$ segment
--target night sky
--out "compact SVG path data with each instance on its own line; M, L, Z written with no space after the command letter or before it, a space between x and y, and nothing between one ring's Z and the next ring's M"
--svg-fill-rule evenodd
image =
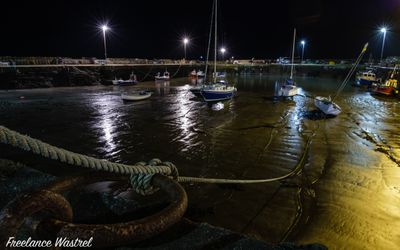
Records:
M3 1L1 5L2 12L0 50L0 55L23 56L103 57L102 33L97 26L107 22L112 31L107 33L109 57L163 58L183 58L182 37L186 34L192 39L188 51L188 58L194 59L206 54L212 4L212 0L190 1L186 0L153 0L139 1L135 0L91 1L58 0L48 1ZM303 38L307 41L305 58L354 58L359 52L365 42L370 42L370 51L375 58L379 58L382 36L379 32L379 27L385 24L389 27L385 49L385 55L400 55L400 0L281 0L277 1L255 0L219 0L219 45L224 44L227 49L227 56L238 58L274 58L290 55L293 28L297 27L299 39Z

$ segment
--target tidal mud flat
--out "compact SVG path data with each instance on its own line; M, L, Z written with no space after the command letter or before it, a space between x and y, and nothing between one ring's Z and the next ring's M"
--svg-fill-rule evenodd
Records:
M174 80L168 83L145 82L135 88L147 88L154 91L154 98L140 103L128 104L122 102L119 87L68 88L1 92L2 104L0 111L2 122L5 126L70 150L114 161L128 163L157 157L174 162L182 175L239 179L270 178L286 174L298 166L300 170L296 176L283 182L252 185L229 185L197 184L184 186L189 196L188 218L231 229L268 242L293 241L301 243L322 243L330 248L373 249L380 248L397 249L399 245L399 212L397 208L400 200L399 178L400 138L398 123L400 116L399 102L394 99L376 98L364 90L348 87L338 102L344 112L338 117L327 120L314 115L314 107L311 99L303 96L330 95L340 82L333 78L299 78L298 83L303 89L302 96L297 96L290 100L279 100L272 98L274 91L274 81L280 77L249 75L230 79L241 88L238 97L221 105L210 107L193 97L188 90L190 83L185 79ZM80 171L68 166L52 167L50 162L33 157L24 157L24 164L60 176ZM21 161L21 153L2 146L1 157L15 161ZM305 155L305 161L300 161L310 139L310 145ZM86 143L77 143L77 138L81 140ZM26 99L19 99L22 94Z

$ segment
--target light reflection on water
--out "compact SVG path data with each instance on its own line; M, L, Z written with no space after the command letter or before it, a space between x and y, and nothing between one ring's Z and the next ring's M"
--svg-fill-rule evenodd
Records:
M70 150L103 158L131 163L156 157L176 163L182 175L230 178L267 178L280 176L287 173L295 166L302 153L307 136L320 125L319 137L304 173L297 176L284 185L278 183L244 186L193 185L184 186L189 195L190 207L188 214L190 218L207 222L239 231L273 242L279 240L291 224L299 206L295 201L298 193L297 187L305 186L304 190L314 192L309 180L318 180L329 157L336 159L362 157L349 150L340 155L331 156L325 140L333 132L337 145L348 145L354 143L369 145L357 129L361 127L381 144L390 146L397 155L400 151L400 135L398 131L399 101L372 96L363 90L347 87L338 101L344 112L336 119L314 121L304 118L303 113L314 109L312 95L331 96L340 84L340 80L319 78L296 78L297 83L300 88L299 96L286 100L274 99L275 83L281 76L258 75L230 76L228 81L235 84L238 89L238 96L230 101L217 103L210 106L189 92L189 87L197 83L187 79L176 79L166 82L146 82L134 87L102 87L0 92L0 98L9 104L1 106L0 114L6 126L62 146ZM155 92L151 99L136 103L123 103L120 97L120 91L141 88L149 89ZM29 129L26 128L26 120L30 120ZM17 99L23 93L25 100ZM41 132L46 127L46 133Z
M120 96L115 97L115 95L109 95L99 94L101 95L96 95L92 98L90 103L92 106L92 108L98 112L98 119L93 122L92 128L94 132L100 130L99 135L99 141L104 144L103 149L106 154L110 154L114 152L118 147L117 142L117 128L118 130L120 120L118 118L119 114L117 113L122 101L118 97Z

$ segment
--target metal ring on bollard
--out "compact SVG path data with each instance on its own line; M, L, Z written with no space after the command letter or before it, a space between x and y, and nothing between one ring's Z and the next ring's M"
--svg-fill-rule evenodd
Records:
M49 212L54 218L66 221L72 221L73 212L69 202L61 195L48 190L41 190L36 192L35 192L16 197L16 198L8 203L0 212L0 242L1 246L5 246L9 237L15 237L25 218L30 216L40 211L45 210Z
M94 247L105 247L120 246L150 238L164 231L176 223L181 219L187 208L187 195L183 188L176 182L164 175L155 174L151 181L153 185L165 191L169 198L170 204L163 210L153 215L137 220L127 222L111 224L75 224L55 219L50 220L42 223L42 228L49 229L45 231L53 231L57 229L57 237L66 237L70 239L74 239L78 238L82 240L88 240L93 237L92 243ZM95 176L81 177L59 181L54 183L46 188L55 192L59 192L80 184L87 184L99 181L114 180L126 180L126 176L121 176L111 175L108 173L107 175L103 174Z

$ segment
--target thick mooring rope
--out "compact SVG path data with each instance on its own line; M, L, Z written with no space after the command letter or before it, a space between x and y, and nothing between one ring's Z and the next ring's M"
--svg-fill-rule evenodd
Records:
M0 142L19 148L26 151L30 151L35 154L65 163L82 167L122 174L155 174L157 173L166 175L170 175L178 171L170 169L173 164L168 166L164 165L155 165L148 168L142 161L134 165L128 165L117 163L115 163L76 153L50 145L41 141L11 130L3 126L0 126Z
M264 179L244 179L240 180L234 179L227 179L205 178L180 176L176 167L172 162L163 162L158 159L153 159L147 163L143 162L139 162L134 165L128 165L115 163L76 153L63 149L51 145L9 129L0 125L0 142L18 148L28 151L38 155L72 165L121 174L130 174L130 181L136 192L143 194L150 194L156 191L151 185L151 179L154 174L161 174L172 177L179 182L204 183L225 184L248 184L265 183L279 181L293 176L299 172L301 167L306 159L312 136L309 137L302 155L295 168L289 173L279 177Z

